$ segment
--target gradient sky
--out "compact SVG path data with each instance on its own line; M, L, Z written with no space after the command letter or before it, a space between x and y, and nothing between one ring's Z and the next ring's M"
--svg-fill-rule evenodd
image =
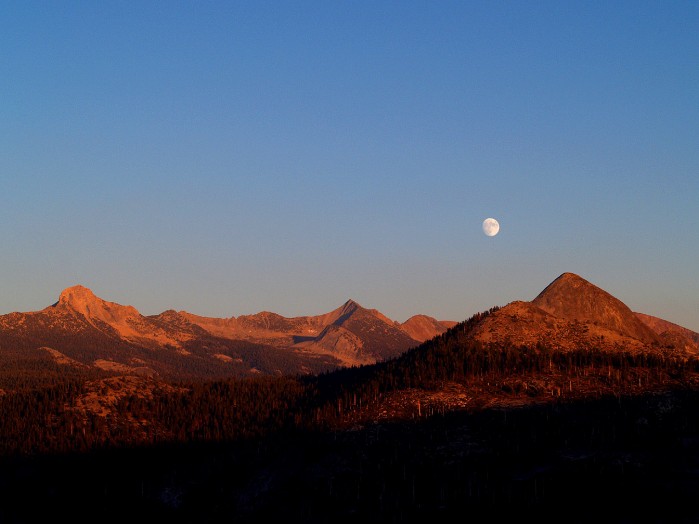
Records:
M103 298L155 314L170 308L224 318L268 310L289 316L324 313L351 299L402 322L416 312L458 321L493 306L532 298L563 272L572 271L616 296L632 308L699 331L699 2L424 1L66 2L21 0L0 3L0 313L38 310L56 301L62 289L81 283ZM500 233L490 239L480 229L486 216L500 220Z

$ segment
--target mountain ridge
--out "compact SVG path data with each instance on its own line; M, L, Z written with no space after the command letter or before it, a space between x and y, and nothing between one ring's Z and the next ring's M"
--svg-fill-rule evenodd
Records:
M148 374L212 376L240 376L259 373L309 373L345 366L374 363L397 355L421 342L402 330L400 323L390 319L375 309L366 309L351 298L334 310L319 315L288 318L270 311L227 318L204 317L183 311L168 309L156 315L143 315L134 307L104 300L84 285L74 285L61 291L57 302L41 310L23 313L17 312L0 316L0 346L26 348L37 358L50 358L65 365L89 366L122 371L139 370ZM446 327L434 320L433 336L446 331Z

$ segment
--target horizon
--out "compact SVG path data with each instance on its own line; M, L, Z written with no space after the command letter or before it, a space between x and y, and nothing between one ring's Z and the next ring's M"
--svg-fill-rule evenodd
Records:
M134 304L117 302L101 295L89 287L81 284L74 284L63 289L59 294L59 299L44 307L29 311L12 311L12 313L31 313L40 311L48 307L57 306L64 292L76 288L85 289L98 299L124 307L134 307L141 316L154 316L169 311L175 311L179 313L186 313L206 318L228 319L267 313L277 314L285 318L311 317L324 314L342 307L351 302L367 310L377 311L393 321L403 324L415 316L427 316L439 321L449 322L453 321L459 323L467 320L475 314L485 312L493 307L503 307L511 303L520 301L531 302L535 299L513 299L504 304L496 304L476 311L462 319L445 318L433 317L427 313L421 312L416 312L403 319L396 318L369 304L365 304L351 297L346 299L338 305L324 311L313 313L304 313L296 315L288 315L268 309L263 309L258 311L231 315L217 316L202 315L195 311L179 310L168 308L155 312L144 312ZM637 311L630 307L631 312L649 315L691 330L686 326L681 325L671 319L656 316L643 311ZM581 276L571 272L563 272L542 288L540 293L545 291L549 285L565 275L569 275L586 280ZM1 316L8 313L0 313ZM586 281L593 285L595 283ZM619 299L610 293L613 297Z
M402 323L415 313L459 322L476 313L517 300L531 300L561 273L572 272L613 295L632 309L699 332L699 184L699 128L697 3L617 2L613 4L493 3L232 3L215 1L201 5L126 2L115 5L15 3L2 4L5 80L0 86L3 102L1 199L0 314L40 310L55 302L62 289L80 284L105 300L134 307L147 316L171 309L220 318L271 311L289 318L328 312L350 299ZM493 237L485 236L481 224L487 216L498 220L501 230Z

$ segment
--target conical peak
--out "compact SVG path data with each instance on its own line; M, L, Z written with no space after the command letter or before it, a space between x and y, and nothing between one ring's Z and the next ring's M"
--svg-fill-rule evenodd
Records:
M363 309L362 306L352 299L349 299L341 306L340 311L341 309L341 314L345 315L346 314L351 313L359 309Z
M657 342L657 336L634 315L628 306L611 294L573 273L563 273L543 290L532 302L536 306L552 315L570 320L589 321L647 343Z
M587 280L576 274L571 272L564 272L553 282L558 281L562 283L579 284L591 284Z
M586 280L574 273L570 272L563 272L557 279L569 279Z
M340 325L357 314L366 311L358 303L351 299L348 299L345 303L333 311L323 316L326 318L328 324L335 324Z
M556 285L568 285L576 287L582 285L592 285L592 284L580 276L574 273L570 272L565 272L551 282L547 288Z
M610 302L616 307L627 308L624 304L610 294L579 276L573 273L563 273L546 287L532 302L539 307L553 314L562 314L564 309L567 314L573 314L572 309L595 309L600 306L599 301Z
M541 305L552 300L559 301L564 297L571 295L569 294L577 295L581 293L588 293L613 298L610 294L598 287L576 274L568 272L563 273L542 290L533 301L535 303L541 307Z

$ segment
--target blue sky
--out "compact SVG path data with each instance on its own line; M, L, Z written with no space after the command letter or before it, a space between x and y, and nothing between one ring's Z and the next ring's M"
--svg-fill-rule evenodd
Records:
M82 283L104 299L131 305L148 315L171 308L220 318L269 310L288 316L323 313L351 298L402 322L416 312L454 321L514 300L530 300L563 271L575 272L618 297L630 307L699 331L699 2L360 2L10 2L0 7L0 313L41 309L55 301L63 288ZM493 216L501 223L500 233L491 239L480 230L483 219Z

